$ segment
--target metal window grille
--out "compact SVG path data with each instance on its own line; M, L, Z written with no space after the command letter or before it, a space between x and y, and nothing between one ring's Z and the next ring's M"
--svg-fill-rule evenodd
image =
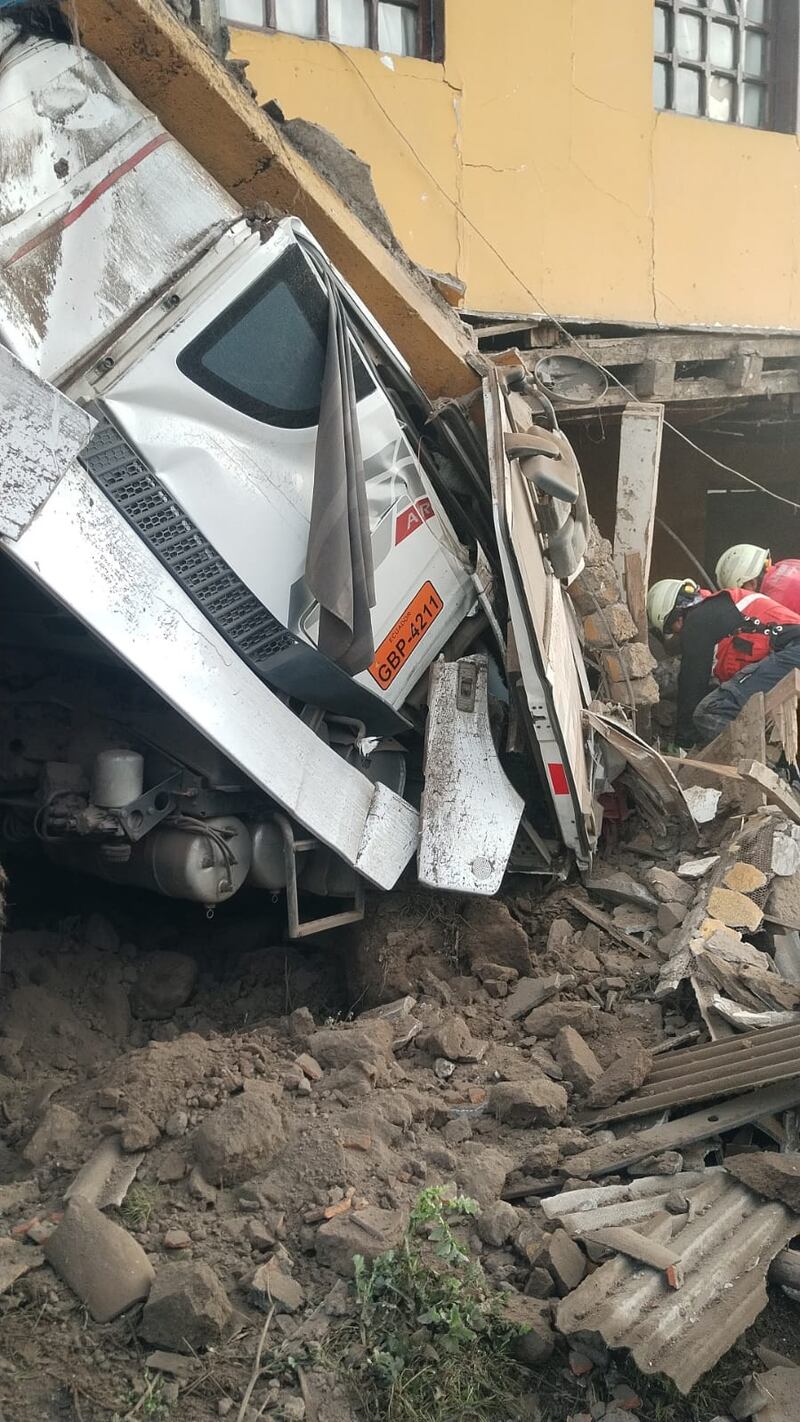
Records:
M444 0L221 0L222 17L233 26L294 33L307 38L326 40L354 47L361 47L441 62L444 56Z
M755 128L795 131L796 123L798 6L795 0L654 0L654 101L657 108Z

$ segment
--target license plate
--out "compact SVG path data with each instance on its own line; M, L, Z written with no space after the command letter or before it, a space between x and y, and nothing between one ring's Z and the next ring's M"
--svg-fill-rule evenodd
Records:
M385 689L389 687L443 608L443 603L432 584L429 580L422 587L377 649L374 660L368 670L379 686Z

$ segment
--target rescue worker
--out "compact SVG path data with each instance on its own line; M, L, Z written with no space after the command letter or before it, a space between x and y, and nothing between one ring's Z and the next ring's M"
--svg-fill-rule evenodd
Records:
M737 544L726 550L721 556L716 567L716 580L720 589L740 588L760 592L794 612L800 613L800 559L785 559L773 564L769 550L755 545Z
M650 588L647 600L648 622L666 638L679 637L681 654L679 678L676 738L680 745L689 746L712 739L737 716L751 695L769 690L794 667L800 667L800 615L759 592L736 587L711 594L691 580L661 580ZM720 685L709 693L712 674Z

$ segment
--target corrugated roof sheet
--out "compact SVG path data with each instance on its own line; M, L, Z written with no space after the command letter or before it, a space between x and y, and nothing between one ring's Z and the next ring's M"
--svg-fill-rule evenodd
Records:
M669 1375L684 1394L729 1350L767 1304L766 1273L772 1259L798 1231L798 1217L780 1203L763 1201L722 1169L669 1178L651 1177L625 1185L570 1192L543 1201L545 1212L576 1236L607 1224L627 1224L659 1240L669 1240L680 1250L683 1286L671 1290L660 1272L618 1256L603 1264L558 1305L557 1327L567 1335L586 1330L599 1332L609 1347L628 1349L642 1372ZM687 1196L688 1212L664 1217L666 1198L677 1190Z

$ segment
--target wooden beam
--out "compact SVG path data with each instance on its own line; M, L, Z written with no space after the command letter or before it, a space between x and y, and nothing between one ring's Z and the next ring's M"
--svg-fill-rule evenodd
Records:
M83 44L107 63L136 96L245 209L261 204L301 218L410 364L414 376L430 398L467 394L478 387L479 375L468 362L477 355L474 339L460 320L432 296L424 281L392 253L353 215L347 203L283 137L279 129L189 28L160 0L80 0L76 8Z
M614 539L614 562L619 576L624 580L626 555L634 553L640 555L643 585L648 585L651 558L664 414L663 404L637 404L628 407L622 417L617 494L617 510Z

